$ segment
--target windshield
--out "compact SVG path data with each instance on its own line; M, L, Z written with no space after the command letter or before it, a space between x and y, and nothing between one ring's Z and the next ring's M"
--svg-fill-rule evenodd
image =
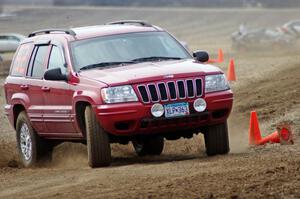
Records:
M192 58L189 54L175 39L165 32L141 32L139 33L130 33L107 36L103 36L95 38L72 42L71 46L74 63L74 69L78 71L82 69L94 68L92 66L102 67L109 66L113 64L119 64L124 63L126 64L147 61L155 61L175 59L181 59Z

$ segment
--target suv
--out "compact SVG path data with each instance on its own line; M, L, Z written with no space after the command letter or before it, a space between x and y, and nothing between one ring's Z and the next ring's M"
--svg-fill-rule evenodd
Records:
M59 29L50 29L33 32L20 45L14 57L9 74L5 82L5 92L7 104L5 110L11 124L16 130L17 142L20 158L25 167L32 166L45 157L50 157L54 146L64 141L80 142L87 145L88 161L91 167L109 166L111 162L111 152L110 143L127 144L131 141L138 156L162 154L165 139L174 140L181 138L192 138L193 134L204 133L205 139L206 151L208 155L225 154L229 152L227 120L232 108L233 96L225 76L219 68L208 64L208 53L201 51L195 51L192 56L186 48L170 34L159 27L140 21L119 21L97 26L74 28L69 30Z

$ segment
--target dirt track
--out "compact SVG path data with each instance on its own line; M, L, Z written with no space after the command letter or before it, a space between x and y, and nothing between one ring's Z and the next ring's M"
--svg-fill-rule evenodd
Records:
M114 8L94 9L23 9L18 11L19 17L12 22L0 21L2 31L8 32L17 31L25 34L31 30L54 26L74 26L92 24L97 24L120 19L144 19L166 28L176 36L190 44L191 49L207 49L213 53L221 46L225 51L226 63L219 66L226 71L229 56L235 57L238 81L232 85L235 95L234 108L229 121L231 153L226 156L206 157L204 149L202 136L195 137L191 140L181 140L167 143L162 156L140 158L136 157L131 146L125 146L113 145L114 164L109 168L91 169L87 166L87 160L85 146L78 144L64 144L57 147L54 152L54 158L52 163L46 163L39 168L29 169L12 168L16 159L14 133L3 114L0 115L0 198L77 198L81 197L90 198L151 198L173 197L188 198L300 198L300 146L296 140L296 144L291 146L269 145L265 147L249 148L247 144L247 132L250 110L257 109L261 125L261 129L264 134L271 133L275 128L276 124L282 121L292 122L296 138L300 135L300 51L293 53L266 52L243 54L236 54L230 50L229 34L235 30L239 23L246 21L252 26L277 26L290 19L300 18L299 10L247 10L243 11L233 10L159 9L155 11L148 9L118 9ZM2 112L4 101L3 94L1 91L0 102ZM0 83L2 91L3 79ZM54 13L56 17L49 18Z

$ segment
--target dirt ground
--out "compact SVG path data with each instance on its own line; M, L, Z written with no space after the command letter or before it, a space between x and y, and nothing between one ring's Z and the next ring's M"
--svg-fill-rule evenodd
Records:
M155 8L58 8L10 8L6 8L16 12L19 16L9 21L0 21L2 32L18 32L26 34L33 30L51 27L72 27L96 24L123 19L144 19L165 28L181 40L187 41L191 49L207 49L213 56L219 47L224 49L226 61L218 66L226 71L229 58L235 57L237 81L231 84L235 96L234 107L229 120L230 141L231 153L224 156L206 157L202 135L196 136L192 140L181 139L177 141L167 141L162 155L157 157L137 157L134 152L132 146L113 145L113 165L107 168L91 169L87 166L87 155L85 145L66 143L55 147L53 161L32 169L20 168L17 159L15 143L15 134L3 113L0 114L0 198L185 198L300 198L300 146L297 139L300 133L300 50L260 52L237 53L231 50L230 34L237 29L239 23L245 22L249 25L255 27L263 26L272 27L278 26L289 20L300 18L300 10L263 10L259 9L233 10L196 9L186 8L179 9ZM275 130L277 124L283 121L291 122L296 141L294 145L284 145L275 144L252 148L248 146L248 137L247 133L250 113L253 109L257 111L263 136ZM2 113L5 102L3 91L4 76L0 81L0 110Z

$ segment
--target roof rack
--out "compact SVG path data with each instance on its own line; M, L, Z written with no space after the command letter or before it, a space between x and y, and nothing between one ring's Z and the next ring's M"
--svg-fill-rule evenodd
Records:
M121 24L139 24L139 25L148 27L152 27L154 26L149 23L144 21L138 20L120 20L122 21L117 21L106 23L106 25L110 25Z
M74 36L76 36L76 34L73 30L67 29L45 29L41 30L35 31L29 34L28 37L32 37L37 35L38 34L50 34L52 32L61 32Z

